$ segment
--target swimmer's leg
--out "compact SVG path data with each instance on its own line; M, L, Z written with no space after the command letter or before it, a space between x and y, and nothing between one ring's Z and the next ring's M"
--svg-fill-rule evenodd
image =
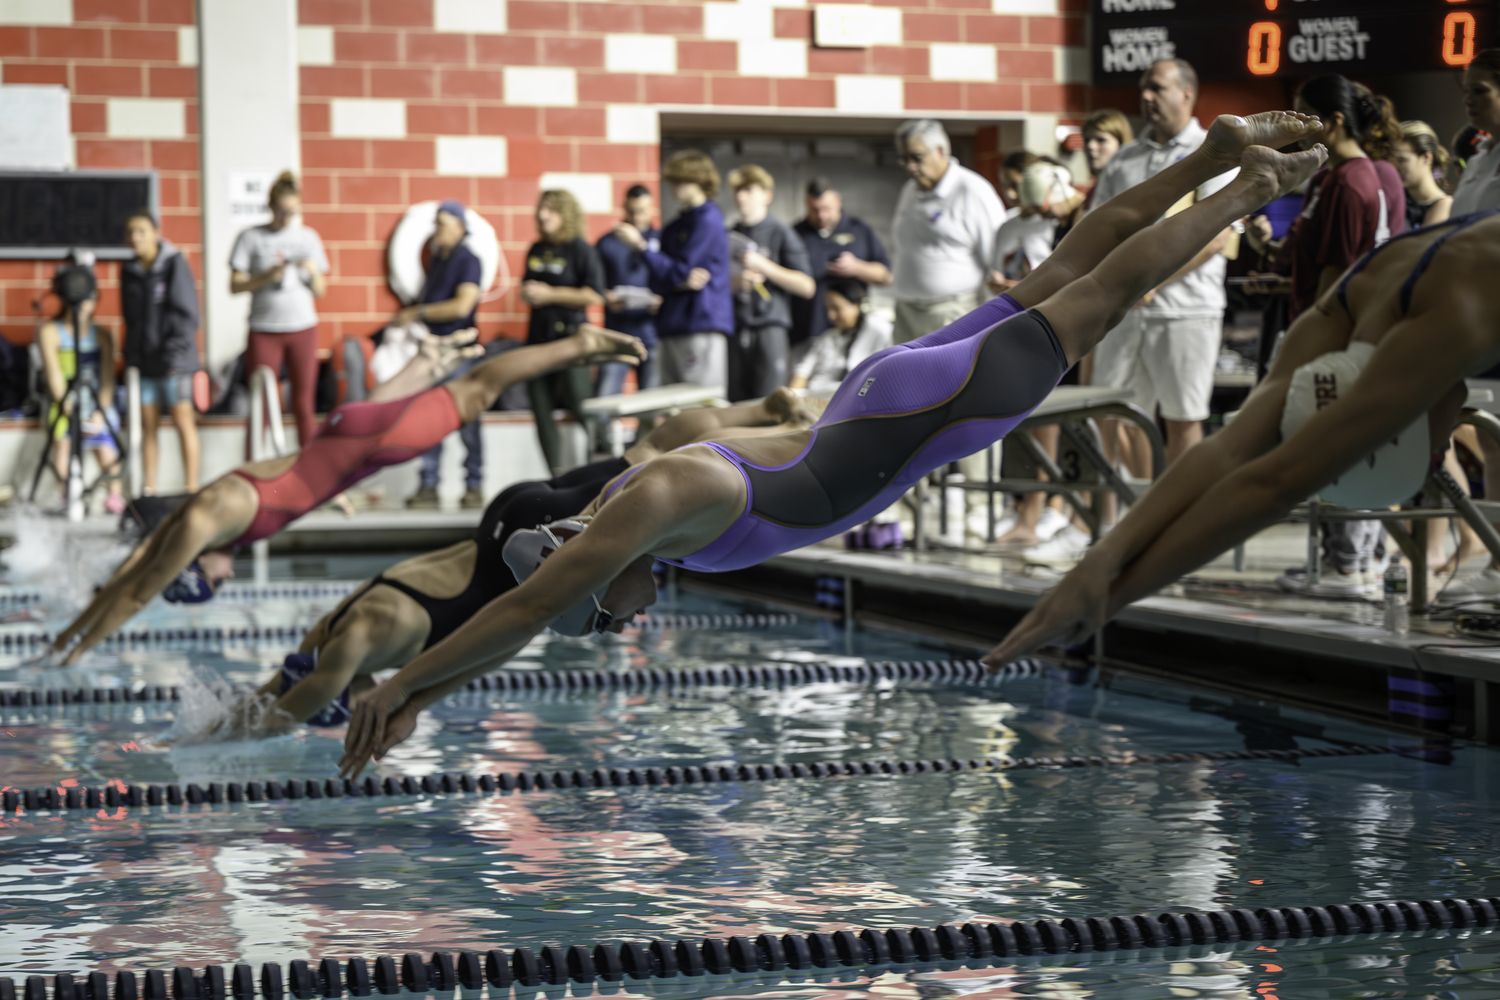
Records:
M1038 309L1049 320L1070 364L1085 355L1111 329L1122 320L1127 310L1147 291L1176 272L1231 222L1262 206L1311 176L1327 157L1327 151L1320 145L1308 151L1285 155L1264 147L1252 147L1243 153L1241 173L1224 189L1175 216L1140 230L1114 250L1088 275L1072 282L1039 304Z
M645 355L635 338L585 325L578 333L549 343L512 349L479 364L463 375L445 384L445 388L453 394L463 424L475 419L494 402L505 389L556 370L574 365L610 360L635 360Z
M1094 269L1107 255L1129 237L1160 219L1175 203L1207 181L1237 166L1244 149L1253 144L1278 149L1318 130L1317 119L1290 112L1266 112L1247 119L1226 115L1214 121L1204 145L1144 182L1095 207L1066 235L1053 254L1009 293L1023 307L1034 306ZM1211 235L1198 249L1211 241Z

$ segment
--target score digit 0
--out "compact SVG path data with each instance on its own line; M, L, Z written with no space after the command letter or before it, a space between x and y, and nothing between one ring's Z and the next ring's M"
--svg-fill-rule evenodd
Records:
M1247 67L1253 75L1270 75L1276 73L1279 67L1281 43L1281 29L1276 22L1257 22L1250 27L1248 42ZM1472 48L1472 30L1470 37L1470 48Z
M1448 14L1445 19L1441 54L1444 62L1452 66L1467 66L1474 57L1476 26L1474 15L1467 12L1456 11Z

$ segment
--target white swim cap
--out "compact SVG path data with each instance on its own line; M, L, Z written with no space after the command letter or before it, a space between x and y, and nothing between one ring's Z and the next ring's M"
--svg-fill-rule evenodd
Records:
M1030 165L1024 170L1018 192L1020 204L1025 208L1044 209L1073 197L1076 191L1070 182L1070 175L1066 168L1047 161L1040 161Z
M513 532L502 549L502 557L519 583L524 583L547 558L567 541L583 532L587 526L587 519L569 518L549 525L544 524L535 529L522 529ZM548 628L560 635L582 636L607 630L613 621L612 615L603 609L600 603L608 589L608 584L555 620Z
M1326 502L1352 508L1380 508L1407 501L1421 489L1429 472L1431 448L1426 413L1317 493ZM1281 438L1286 441L1320 409L1338 400L1352 388L1376 347L1366 342L1354 342L1345 350L1326 353L1296 370L1287 393L1281 424Z

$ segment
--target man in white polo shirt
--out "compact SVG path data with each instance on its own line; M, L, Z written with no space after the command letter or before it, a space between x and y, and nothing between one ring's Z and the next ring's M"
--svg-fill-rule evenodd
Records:
M1006 212L992 183L952 158L950 140L939 121L923 119L904 122L896 131L897 152L910 178L900 192L892 225L895 310L894 340L898 345L936 331L978 307L990 297L986 286L996 234Z
M1137 404L1152 414L1158 405L1167 426L1167 464L1203 439L1202 421L1207 419L1226 306L1225 279L1226 262L1221 253L1230 240L1227 228L1166 282L1148 294L1095 349L1093 384L1134 389ZM1198 91L1197 73L1184 59L1156 61L1140 78L1141 110L1148 127L1140 138L1120 149L1099 176L1092 203L1093 208L1162 171L1200 146L1207 132L1192 114ZM1207 182L1172 211L1179 210L1224 188L1237 173L1235 169ZM1113 452L1113 435L1106 429L1105 442Z

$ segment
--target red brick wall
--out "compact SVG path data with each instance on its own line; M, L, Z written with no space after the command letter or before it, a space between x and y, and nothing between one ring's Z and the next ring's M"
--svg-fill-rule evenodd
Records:
M1086 109L1086 87L1054 82L1052 48L1083 43L1085 0L1062 0L1060 17L991 14L991 0L874 0L875 5L903 7L904 42L864 50L808 48L805 78L740 77L735 68L734 42L706 39L700 0L573 2L566 0L510 0L505 35L464 35L434 31L432 0L300 0L300 24L334 27L334 65L300 67L305 220L321 233L333 263L329 291L320 307L325 345L342 333L370 333L397 307L384 279L385 242L405 207L416 200L459 197L494 224L514 276L534 235L531 214L543 171L608 173L617 197L629 184L656 179L658 147L607 142L604 106L617 103L834 109L835 75L868 74L902 77L909 113L1038 112L1076 121ZM71 88L79 166L148 167L161 171L164 228L201 272L197 174L195 69L178 65L176 27L192 23L193 0L75 0L75 25L66 28L0 27L0 64L5 82L56 82ZM189 138L174 142L109 140L104 134L104 100L109 96L185 97ZM400 98L407 102L407 137L400 139L347 139L330 135L330 102L338 98ZM435 135L504 135L508 142L508 177L440 177L435 170ZM504 102L502 72L505 66L566 66L577 70L577 107L524 108ZM673 35L679 40L677 73L609 73L604 68L604 37L611 32ZM14 340L30 339L32 301L52 265L0 262L0 333ZM989 44L997 49L998 79L992 83L933 81L928 75L927 46L938 41ZM521 335L526 318L513 289L480 310L484 335ZM774 35L787 40L811 35L811 7L775 9ZM118 315L114 264L104 267L105 318ZM590 237L601 235L613 217L599 214L589 218Z
M71 114L78 168L153 169L159 172L163 233L186 254L201 276L201 227L199 218L196 68L178 63L178 27L194 24L193 0L74 0L74 23L70 26L0 26L0 77L4 83L59 84L71 92ZM14 342L29 343L35 324L34 302L50 313L57 303L45 296L56 262L0 261L0 334ZM185 100L187 137L182 140L115 140L106 135L106 100L111 97L179 98ZM108 263L98 268L102 293L99 314L104 325L119 326L118 264Z

